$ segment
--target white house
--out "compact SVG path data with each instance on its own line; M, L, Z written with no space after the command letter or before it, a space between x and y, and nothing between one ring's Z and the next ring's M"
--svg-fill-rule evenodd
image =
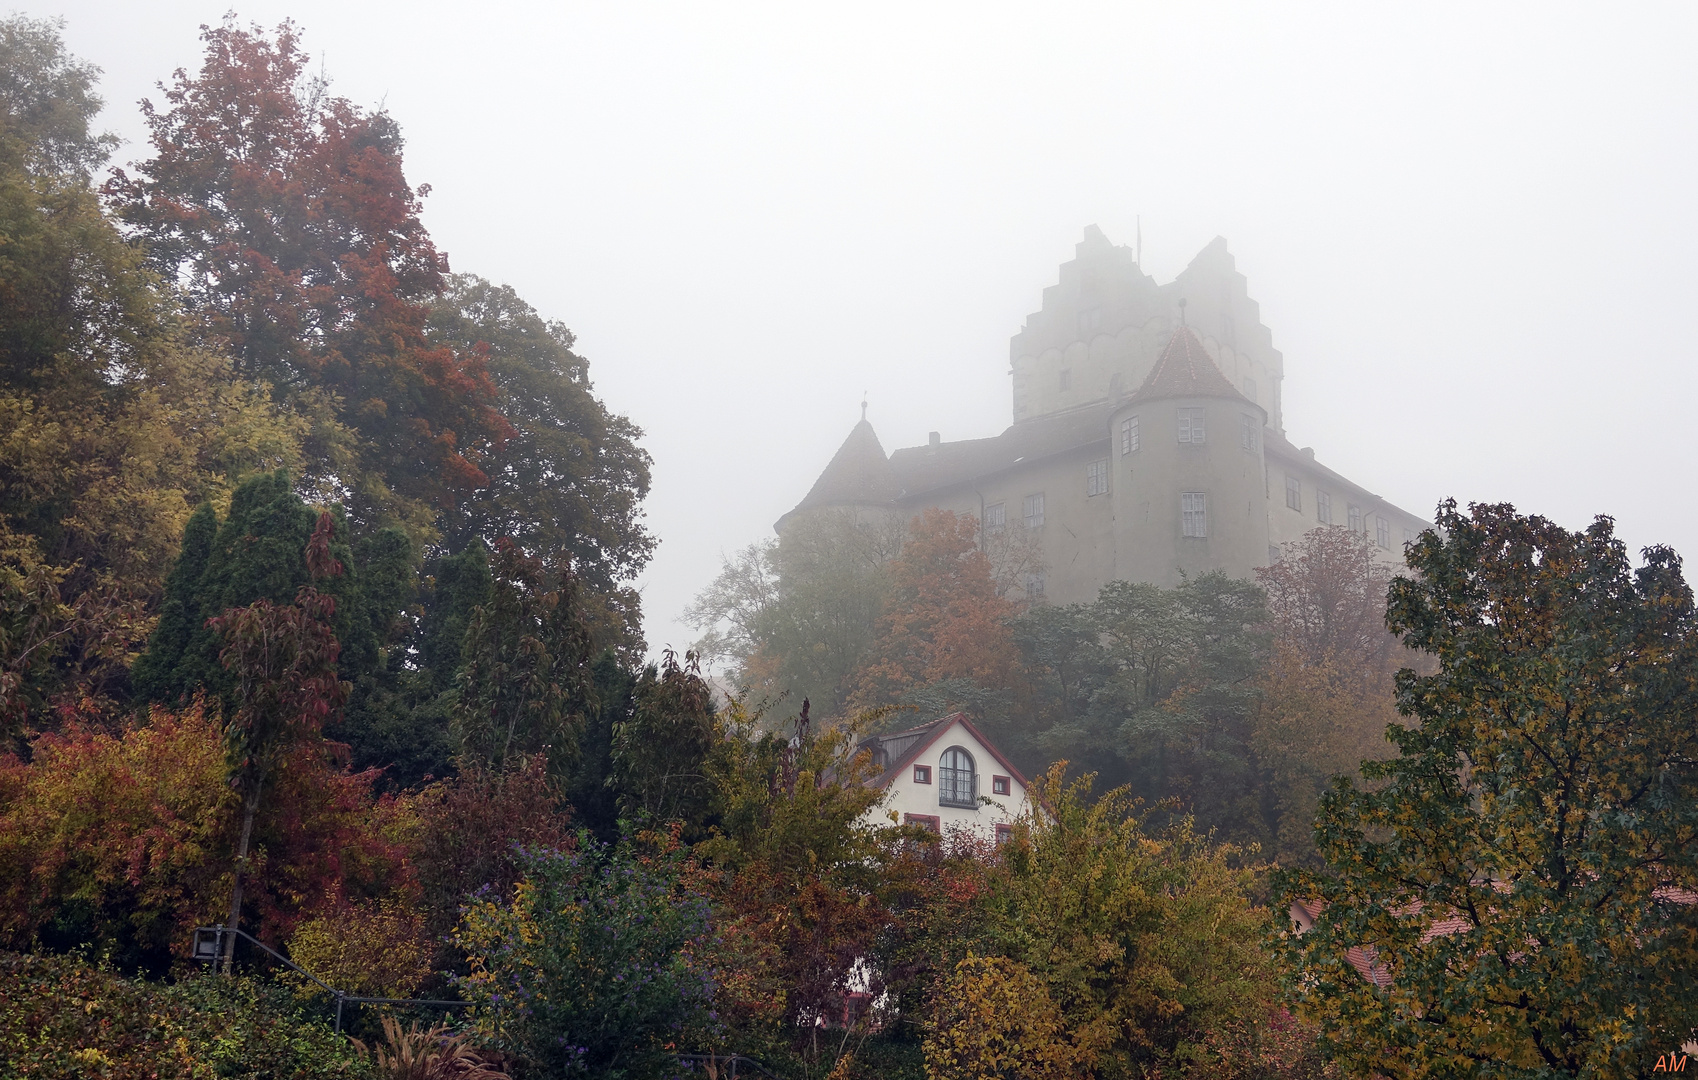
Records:
M882 817L894 810L902 823L922 825L941 835L958 830L972 832L984 840L1001 843L1026 807L1028 782L1016 767L960 713L955 713L918 728L864 739L859 748L870 752L879 772L870 782L889 791L886 802L868 813Z

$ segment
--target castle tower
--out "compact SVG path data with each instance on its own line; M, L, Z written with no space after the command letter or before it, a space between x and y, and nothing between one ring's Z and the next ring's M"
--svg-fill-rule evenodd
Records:
M1268 411L1239 392L1222 373L1191 329L1181 324L1136 392L1115 407L1109 416L1115 562L1113 577L1171 587L1183 578L1216 569L1246 580L1267 560L1269 531L1263 441Z
M1072 260L1061 265L1057 283L1043 290L1041 310L1030 314L1009 344L1014 423L1122 398L1143 383L1180 322L1179 303L1186 302L1186 322L1202 342L1229 384L1269 412L1272 430L1284 434L1280 399L1284 363L1224 239L1214 238L1173 281L1160 286L1139 267L1129 246L1113 244L1097 226L1088 226Z
M890 506L904 494L904 488L866 415L863 402L863 415L802 501L775 524L775 530L782 537L788 523L807 513L828 508L853 512L858 519L888 515Z

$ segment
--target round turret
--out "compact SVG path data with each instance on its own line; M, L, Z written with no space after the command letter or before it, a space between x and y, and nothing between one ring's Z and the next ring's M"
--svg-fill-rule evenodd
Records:
M1237 578L1250 579L1255 568L1266 564L1268 547L1267 498L1262 441L1267 411L1238 392L1223 375L1189 327L1179 327L1138 391L1110 413L1116 578L1172 586L1216 567Z

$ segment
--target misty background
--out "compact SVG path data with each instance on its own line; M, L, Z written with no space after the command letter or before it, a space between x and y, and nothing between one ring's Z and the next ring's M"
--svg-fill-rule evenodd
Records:
M1427 518L1440 498L1509 502L1575 529L1608 512L1631 547L1662 542L1698 554L1693 442L1698 146L1698 10L1690 5L744 4L379 3L263 0L235 9L244 22L296 21L337 93L392 113L406 134L408 180L432 187L423 220L455 269L511 284L544 314L572 326L603 400L638 423L656 463L647 521L662 544L641 584L651 648L692 641L678 614L729 552L762 537L803 495L857 418L863 391L885 447L993 435L1010 423L1008 343L1091 222L1127 245L1141 217L1145 271L1167 282L1216 234L1225 236L1284 358L1287 435L1366 487ZM198 25L219 20L227 0L62 0L24 5L26 15L65 17L67 46L104 69L105 126L130 141L114 162L146 157L136 102L177 67L199 67Z

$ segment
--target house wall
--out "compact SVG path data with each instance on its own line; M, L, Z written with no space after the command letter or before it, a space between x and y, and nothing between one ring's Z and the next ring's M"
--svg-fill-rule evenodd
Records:
M1026 789L1019 779L1005 771L988 749L957 721L889 782L886 801L869 812L868 821L887 822L893 810L899 823L909 814L937 817L944 834L957 829L971 831L987 842L994 841L996 824L1012 824L1026 808ZM979 776L980 794L991 798L996 805L981 804L974 809L940 806L938 800L937 771L942 754L953 747L965 749L973 758L975 770ZM1011 794L1007 796L992 795L991 780L993 775L1010 775ZM931 768L933 782L927 786L913 781L914 764Z

